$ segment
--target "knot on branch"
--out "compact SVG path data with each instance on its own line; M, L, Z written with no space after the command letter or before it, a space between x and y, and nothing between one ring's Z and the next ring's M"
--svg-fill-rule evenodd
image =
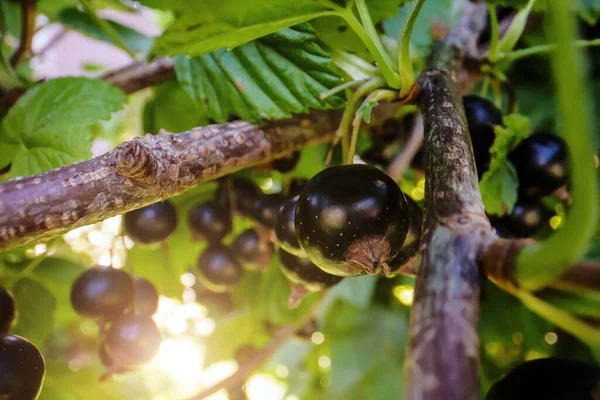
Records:
M132 140L134 141L126 142L117 148L116 165L118 172L125 177L136 180L142 180L148 176L152 176L155 169L154 163L148 149L138 140Z
M522 248L536 242L532 239L503 239L501 238L494 241L481 252L479 258L479 262L488 278L493 281L499 286L508 291L512 291L519 286L515 276L516 266L516 259Z

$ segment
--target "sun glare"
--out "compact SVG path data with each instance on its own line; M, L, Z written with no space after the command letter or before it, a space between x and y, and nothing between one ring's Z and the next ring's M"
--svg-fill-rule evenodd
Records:
M256 374L248 380L245 386L247 395L250 400L283 400L286 390L283 384L271 376L263 374Z

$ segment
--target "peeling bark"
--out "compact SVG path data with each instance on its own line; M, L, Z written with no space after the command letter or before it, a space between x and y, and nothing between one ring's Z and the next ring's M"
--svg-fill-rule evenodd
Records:
M122 144L104 155L42 174L16 179L0 184L0 251L23 245L31 242L53 238L75 228L93 223L167 198L183 192L200 183L258 164L287 155L308 145L331 140L341 118L340 111L316 111L309 114L286 120L269 122L260 126L241 121L196 128L184 133L176 134L163 131L157 136L147 135Z
M409 332L409 354L404 366L407 376L407 400L473 400L479 398L479 346L477 329L479 309L480 277L478 262L478 252L495 237L485 213L480 194L475 164L458 82L458 73L463 53L475 46L477 34L484 25L486 5L465 3L465 14L460 24L435 49L428 69L421 73L418 82L421 87L418 103L424 117L426 150L427 154L425 213L422 241L422 262L418 271Z

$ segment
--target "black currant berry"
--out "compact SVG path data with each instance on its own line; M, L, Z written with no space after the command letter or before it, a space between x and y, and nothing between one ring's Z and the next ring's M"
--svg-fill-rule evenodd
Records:
M296 196L285 201L279 211L275 226L275 234L279 244L285 251L299 257L306 257L306 255L300 247L296 234L295 222L296 208L299 196Z
M0 334L7 334L10 330L14 321L16 314L16 309L14 299L11 293L4 288L0 288Z
M329 274L318 267L307 258L297 257L279 248L278 254L280 261L280 266L283 273L290 282L301 285L311 291L318 291L333 286L341 281L344 277Z
M396 271L409 261L413 257L415 256L419 249L422 227L423 212L417 203L410 197L405 195L405 198L408 204L410 223L408 232L404 243L398 255L391 261L390 266L392 271Z
M203 280L207 287L214 291L221 292L226 290L240 281L243 273L242 268L229 249L221 245L214 245L207 248L199 257L197 266Z
M118 316L133 305L134 297L134 282L130 275L124 271L117 269L106 267L96 267L87 270L80 275L75 281L71 290L71 304L75 311L82 316L90 318L110 318Z
M490 100L477 96L472 95L463 97L463 101L476 164L477 171L480 178L487 170L491 161L490 149L495 141L495 126L502 124L502 112Z
M515 167L519 181L519 194L526 196L533 196L540 197L551 193L563 185L567 183L568 172L566 144L563 139L556 135L548 133L535 133L524 139L509 155L509 159Z
M228 209L233 208L243 213L247 210L251 209L255 200L262 195L261 189L253 182L247 179L239 177L234 177L222 181L218 188L215 196L217 203L218 203Z
M217 243L230 232L232 227L231 214L228 209L220 205L216 202L207 202L198 205L191 210L188 217L188 222L192 232L206 239L212 243Z
M273 168L277 171L282 173L286 173L292 171L296 166L300 157L300 152L295 152L283 158L276 159L272 163Z
M134 241L147 244L161 242L174 232L177 226L177 214L175 208L171 202L166 201L157 203L126 213L124 219L125 227L125 231Z
M537 399L560 400L594 400L600 393L600 368L594 365L585 364L577 361L554 358L546 358L529 361L517 366L492 385L484 400L524 400Z
M0 398L10 400L33 400L37 399L41 389L45 374L45 362L43 357L39 350L29 341L18 336L10 335L2 335L0 338Z
M266 240L262 240L258 233L255 229L251 228L246 230L234 239L231 245L231 251L235 257L245 269L250 270L264 269L270 261L273 254L273 248L271 243Z
M127 314L119 317L112 324L106 335L105 342L106 349L109 356L118 366L129 367L134 367L148 362L152 360L158 351L161 343L161 334L154 320L149 316L138 314Z
M262 195L255 200L251 208L244 211L243 212L246 216L259 223L266 228L274 229L279 210L285 198L279 193L274 194Z
M142 315L151 316L157 312L159 300L159 293L153 284L144 278L136 277L134 281L135 287L135 310Z
M409 208L399 187L388 175L376 168L365 165L348 165L331 167L317 174L306 186L298 200L295 219L296 234L301 247L313 263L328 273L341 276L353 276L365 274L390 273L389 262L397 255L401 248L409 228Z
M523 238L530 237L537 233L548 221L550 217L549 211L537 201L523 201L516 204L511 214L501 217L493 226L502 231L503 229L509 232L515 237Z

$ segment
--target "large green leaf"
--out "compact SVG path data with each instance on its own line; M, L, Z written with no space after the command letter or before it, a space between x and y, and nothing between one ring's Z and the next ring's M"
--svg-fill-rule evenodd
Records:
M338 95L331 96L324 100L319 99L320 94L341 83L341 79L333 67L329 56L316 41L316 31L308 24L302 24L291 28L287 28L259 40L248 43L229 51L223 49L213 53L193 58L178 56L175 64L178 78L182 85L195 101L203 116L221 123L227 121L230 113L237 115L245 120L278 119L289 117L292 113L302 113L312 108L319 109L341 107L344 103L344 99Z
M154 92L154 96L145 104L143 112L143 126L144 132L154 134L158 133L160 129L164 129L170 132L182 132L201 125L206 125L208 121L199 108L176 80L171 80L153 88Z
M180 15L156 42L154 53L159 54L171 55L184 54L197 55L217 50L225 47L232 48L290 26L324 16L338 14L342 8L333 9L332 5L345 6L348 0L323 1L319 0L298 0L294 1L280 0L266 0L258 4L244 0L229 0L226 7L214 0L204 1L188 2L179 6ZM397 7L406 0L367 0L367 4L376 17L381 14L388 15L391 7Z
M12 162L10 177L25 176L43 172L71 163L89 158L92 143L89 126L98 121L108 119L112 113L122 108L128 100L125 94L102 80L86 78L59 78L42 83L26 92L10 110L2 122L0 133L0 157L3 166Z
M66 27L80 32L92 38L114 44L114 40L104 30L93 17L86 13L78 10L74 8L70 8L62 11L58 16L58 20ZM131 28L110 20L106 20L106 23L110 25L126 46L135 53L147 54L152 47L153 43L152 39Z
M24 278L16 282L12 289L18 313L18 320L16 325L12 331L15 334L26 338L40 348L42 347L46 339L52 332L54 324L54 314L58 303L52 293L42 284L34 279Z

